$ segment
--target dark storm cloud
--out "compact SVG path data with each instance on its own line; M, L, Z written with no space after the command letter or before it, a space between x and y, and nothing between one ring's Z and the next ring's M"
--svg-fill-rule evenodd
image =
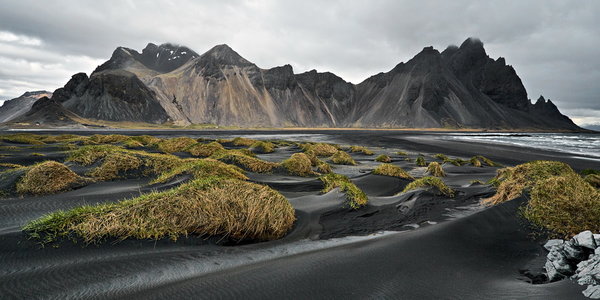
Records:
M452 1L153 1L9 1L0 2L0 99L12 97L32 89L54 89L64 84L73 73L83 71L89 73L119 46L141 49L149 42L172 42L184 44L201 53L216 44L227 43L248 59L265 68L290 63L297 73L314 69L333 72L347 80L357 83L373 74L390 69L399 62L408 60L425 46L432 45L442 51L448 44L459 44L469 36L480 37L491 57L504 56L508 63L514 66L534 101L541 94L553 100L559 108L580 123L600 122L600 60L597 56L600 42L600 1Z

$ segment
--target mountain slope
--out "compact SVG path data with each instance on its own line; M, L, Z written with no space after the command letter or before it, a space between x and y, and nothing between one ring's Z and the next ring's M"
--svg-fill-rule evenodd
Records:
M3 105L0 108L0 123L7 122L17 118L22 115L29 111L34 103L39 99L43 97L52 97L52 92L44 91L36 91L32 92L27 92L20 96L20 97L5 101Z
M331 73L311 71L295 75L290 64L263 70L226 45L218 45L200 55L188 48L171 44L148 44L141 52L120 46L113 53L111 59L100 66L88 77L84 73L76 74L63 88L57 89L51 99L83 118L102 120L143 122L160 124L165 123L180 125L209 123L213 124L246 127L366 127L395 128L400 127L429 128L433 127L550 130L581 130L569 118L561 114L553 103L542 98L532 104L522 83L512 66L507 65L504 58L493 59L488 56L480 40L469 38L460 47L450 46L441 53L432 47L427 47L406 63L401 63L388 72L373 75L356 86Z

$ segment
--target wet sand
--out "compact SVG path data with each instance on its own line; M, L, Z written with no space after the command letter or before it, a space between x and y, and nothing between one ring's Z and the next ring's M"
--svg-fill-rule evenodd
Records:
M41 248L22 233L19 227L46 213L79 205L123 200L155 189L165 189L181 183L177 180L160 186L147 187L148 179L133 179L97 183L69 192L49 196L0 199L0 293L3 298L37 299L46 298L232 298L249 299L314 298L492 299L579 299L583 288L568 280L542 285L532 285L518 271L528 268L544 254L539 241L532 238L529 229L516 214L522 199L491 208L482 208L478 200L494 193L489 186L469 183L473 179L486 180L494 176L496 168L486 168L443 166L448 175L444 181L459 192L456 198L447 198L423 189L397 195L409 181L369 173L377 164L371 155L353 154L359 166L335 166L335 172L347 175L370 196L369 206L356 211L343 207L344 195L335 190L323 195L319 193L322 186L319 180L278 174L249 174L250 180L269 185L285 195L296 209L297 221L292 231L283 239L266 243L225 245L219 240L190 237L176 241L126 241L86 246L64 242L57 248ZM186 135L195 137L256 136L274 136L279 139L328 141L341 144L369 146L377 153L390 153L395 163L420 177L424 170L392 153L400 150L409 151L410 155L439 153L466 158L481 154L507 165L538 159L564 160L576 169L600 167L595 161L562 153L533 151L525 148L436 140L434 134L360 131L352 132L248 132L178 132L151 132L159 136ZM51 158L59 161L65 158L65 153L51 147L16 151L0 161L27 164ZM276 153L259 156L264 159L278 161L289 157L293 149L277 149ZM32 151L48 154L44 157L31 157ZM143 131L119 132L123 134L149 134Z

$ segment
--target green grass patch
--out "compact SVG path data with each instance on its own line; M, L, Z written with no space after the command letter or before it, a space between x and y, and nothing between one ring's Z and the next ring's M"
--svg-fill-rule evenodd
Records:
M600 170L592 169L589 168L587 169L582 170L580 174L583 176L590 175L596 175L600 176Z
M125 142L127 140L131 138L128 136L116 134L104 135L96 134L88 137L83 143L87 145L112 144Z
M355 165L357 164L353 158L347 153L345 151L339 150L330 157L331 162L336 163L334 164L349 165Z
M522 210L523 216L535 225L548 230L555 235L565 238L569 238L578 233L587 230L594 232L600 232L600 191L594 188L575 173L571 173L547 178L539 180L535 186L531 189L530 195L530 199L526 205Z
M162 140L156 144L156 148L160 151L164 153L168 153L183 152L189 147L197 143L197 140L187 137L176 137L174 138L166 139Z
M414 189L432 187L436 188L439 192L439 193L444 195L448 197L454 197L455 191L446 185L440 178L434 177L423 177L412 182L407 185L403 191L403 193Z
M220 177L207 177L190 182L168 191L151 193L135 198L115 203L79 207L66 211L56 212L29 223L23 229L32 237L43 243L51 243L67 238L75 240L82 239L86 243L98 243L110 238L120 240L129 239L156 239L169 238L176 241L179 237L192 235L205 236L222 236L237 240L271 240L283 237L292 227L295 220L294 209L286 198L276 191L266 186L235 179L224 179Z
M405 179L414 180L414 179L410 174L400 167L391 164L383 163L374 169L372 173L378 175L388 176L401 178Z
M85 185L90 181L76 174L63 164L55 161L46 161L28 167L26 172L19 180L16 185L16 191L20 194L29 194L36 195L51 194L68 190Z
M428 165L427 169L427 173L428 173L433 176L439 177L443 177L446 176L446 175L441 165L437 162L432 162Z
M367 148L362 146L350 146L350 152L353 153L361 153L367 155L374 155L374 152Z
M255 141L249 148L252 152L259 153L264 153L262 154L270 153L274 152L275 146L274 144L270 142L260 141Z
M392 160L388 155L382 154L380 155L378 155L375 159L375 161L385 163L391 163L392 161Z
M311 151L313 154L319 157L331 156L338 152L338 147L334 145L330 144L322 143L316 143L314 144L308 143L306 144L298 144L301 149L305 152Z
M227 150L218 152L210 157L228 164L232 164L240 167L245 170L258 173L267 173L271 172L276 168L280 166L278 163L270 162L259 159L248 155L244 153L237 150Z
M256 140L247 138L239 137L235 137L231 142L232 145L235 146L241 146L248 147L258 141Z
M321 193L326 193L330 191L335 188L340 188L341 192L345 193L348 203L351 208L356 209L366 205L368 202L368 198L366 194L359 188L347 177L343 175L334 173L330 173L325 175L320 176L319 179L324 183L324 187Z
M316 173L312 170L312 166L310 158L306 154L302 153L293 153L289 159L284 160L280 165L287 170L290 174L300 176L307 176L316 175Z
M219 143L215 142L211 142L209 143L197 143L192 145L185 149L185 151L190 153L192 156L199 157L208 157L216 153L216 152L225 150L225 148Z
M206 159L187 159L182 163L175 167L162 173L149 184L151 184L167 182L177 176L185 174L192 175L194 179L198 179L213 176L243 180L247 180L248 178L245 174L244 170L234 165L227 164L213 159L208 158Z
M489 182L497 187L496 194L489 198L483 200L483 203L493 205L512 200L520 196L524 191L529 189L536 185L538 181L544 180L554 176L559 176L575 174L569 165L561 162L553 161L533 161L527 163L498 170L498 175Z
M600 175L594 174L589 174L584 177L584 180L592 186L598 189L600 188Z
M143 164L143 160L133 155L123 152L112 152L105 156L101 165L95 168L86 175L92 177L97 180L107 181L123 177L122 175L127 172L133 170L138 170Z
M420 155L416 158L415 162L417 166L423 167L427 165L427 162L426 162L424 157Z

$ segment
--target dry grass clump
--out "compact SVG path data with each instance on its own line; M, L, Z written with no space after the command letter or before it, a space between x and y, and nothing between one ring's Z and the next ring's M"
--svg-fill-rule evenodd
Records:
M361 146L350 146L350 152L353 153L361 153L367 155L374 155L374 152L365 147Z
M21 144L38 145L42 145L46 144L41 140L45 137L44 136L27 133L16 133L18 134L14 134L4 135L0 136L0 141L4 141L7 142Z
M247 155L242 152L235 150L228 150L215 153L211 158L224 162L228 164L232 164L240 167L248 171L259 173L265 173L272 172L274 168L280 167L278 163L269 162L253 157Z
M300 176L308 176L315 175L315 173L312 169L311 159L306 154L302 153L295 153L288 159L284 160L280 165L287 170L290 174Z
M156 148L160 151L165 153L183 152L187 148L197 143L197 141L191 138L187 137L177 137L175 138L165 139L161 141L156 144Z
M162 139L153 136L147 135L141 135L137 136L131 136L130 139L133 140L137 141L145 146L151 146L156 144L160 142Z
M330 191L335 188L340 188L340 191L344 192L348 201L349 206L354 209L357 209L364 206L368 203L368 198L366 194L359 188L347 177L343 175L334 173L330 173L325 175L320 176L319 179L324 183L324 187L321 193L326 193Z
M257 142L256 140L247 138L239 137L235 137L231 142L233 146L241 146L248 147Z
M67 160L79 163L83 165L91 165L102 159L106 158L114 153L125 154L129 155L141 160L141 175L147 176L160 174L177 166L182 163L183 160L173 155L167 154L148 153L148 152L136 150L128 150L118 146L112 145L88 145L72 151ZM98 171L101 175L103 172Z
M589 230L596 232L600 232L600 192L584 181L581 177L573 173L539 180L536 185L532 188L530 195L530 199L522 211L524 216L535 225L544 228L561 237L569 238L582 231Z
M208 143L197 143L188 147L186 150L189 153L193 156L200 157L208 157L214 154L219 151L225 150L225 148L219 143L215 142L212 142Z
M32 156L42 157L46 155L42 153L38 153L34 152L34 153L29 154Z
M446 176L446 175L441 165L437 162L432 162L428 165L427 169L427 173L428 173L433 176L439 177L443 177Z
M333 163L337 164L348 165L355 165L357 164L353 158L347 153L344 151L340 150L333 154L330 159Z
M374 169L372 173L376 175L379 175L395 177L406 179L414 180L414 179L410 174L400 167L391 164L383 163Z
M83 142L86 146L87 145L108 144L121 143L129 139L130 137L128 136L116 134L106 135L95 134L95 135L90 136Z
M62 134L60 135L47 135L40 138L40 140L44 142L45 143L69 143L82 142L88 139L88 137L71 134Z
M441 160L445 162L451 159L447 156L443 154L435 154L434 157Z
M327 163L319 160L319 161L316 166L318 172L322 174L326 174L331 173L333 172L332 167Z
M137 140L131 138L123 142L123 146L127 148L140 148L144 147L144 144Z
M600 189L600 175L594 174L589 174L584 177L584 180L592 186L598 189Z
M274 152L275 146L274 144L270 142L260 141L256 141L248 148L252 151L258 153L270 153Z
M212 176L217 176L225 178L230 178L234 179L247 180L248 178L245 174L244 170L234 165L227 164L213 159L208 158L206 159L187 159L181 164L160 174L157 178L150 182L150 184L163 183L168 181L179 175L186 174L192 175L196 179Z
M402 156L407 156L408 154L407 152L403 151L397 151L396 154Z
M449 197L454 197L455 191L446 185L440 178L434 177L423 177L412 182L407 185L403 191L405 192L419 188L426 187L433 187L437 188L440 193Z
M338 152L338 147L335 146L330 144L322 143L318 143L312 144L308 143L306 144L299 144L299 145L304 151L305 152L311 151L314 155L321 157L328 156L330 156Z
M375 158L375 161L385 163L391 163L392 161L392 160L388 155L382 154Z
M128 154L123 152L113 152L105 156L103 161L101 165L95 168L87 174L97 180L112 180L120 177L126 172L132 170L136 170L140 168L143 163L141 159L133 155Z
M474 158L479 160L485 164L491 167L502 167L502 165L491 160L483 156L479 155L474 157L470 159L473 160Z
M482 167L482 164L480 160L476 157L472 157L470 160L471 165L475 166L476 167Z
M498 187L496 194L489 198L483 200L483 203L493 205L514 199L520 196L524 190L532 188L539 181L547 179L554 176L559 176L575 174L569 165L561 162L553 161L533 161L527 163L498 170L498 175L490 182Z
M55 193L72 189L86 184L88 180L76 174L63 164L55 161L46 161L29 167L26 172L16 184L16 189L19 194L31 194L38 195Z
M266 186L234 179L225 179L218 177L210 177L195 180L168 191L151 193L132 199L120 202L93 206L84 206L65 211L56 212L29 223L23 229L33 238L39 239L44 243L54 242L62 238L83 239L85 243L97 243L110 238L121 240L130 238L139 239L155 239L168 238L175 240L182 236L194 235L205 236L222 236L237 240L271 240L283 237L292 227L295 220L294 209L285 197L276 191Z
M422 167L426 166L427 164L424 157L422 156L418 156L415 161L416 165Z

